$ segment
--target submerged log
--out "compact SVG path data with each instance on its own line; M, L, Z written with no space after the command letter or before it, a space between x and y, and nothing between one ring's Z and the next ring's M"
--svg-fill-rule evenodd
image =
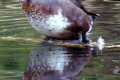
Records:
M64 46L73 47L78 47L83 48L87 46L96 47L98 47L98 43L96 42L92 42L91 44L85 43L77 43L65 42L60 41L56 42L55 43L53 42L49 43L48 41L47 44L48 44L60 46ZM43 44L43 41L47 42L43 39L39 39L27 38L15 37L9 36L11 37L0 37L0 39L5 40L12 41L19 40L23 40L29 42L27 41L34 42L36 43L37 41L37 43L40 42L38 43ZM120 48L120 47L119 43L118 45L115 44L105 43L104 48Z

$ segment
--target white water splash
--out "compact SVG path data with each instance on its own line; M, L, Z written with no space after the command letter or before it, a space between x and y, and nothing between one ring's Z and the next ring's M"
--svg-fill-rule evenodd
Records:
M100 36L97 41L97 46L99 50L102 50L104 48L105 42L103 38L101 37L103 36Z

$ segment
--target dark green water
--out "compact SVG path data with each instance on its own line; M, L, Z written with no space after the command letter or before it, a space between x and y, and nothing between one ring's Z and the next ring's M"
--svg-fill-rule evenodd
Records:
M25 80L120 80L120 49L119 47L109 48L104 48L102 52L96 49L93 52L93 48L87 47L83 49L81 48L67 47L59 46L45 45L41 45L40 42L44 37L44 36L34 30L28 22L21 9L20 3L16 0L0 0L0 80L23 80L23 76ZM98 36L102 36L105 40L105 43L111 45L120 45L120 1L118 0L88 0L83 2L83 3L89 11L100 14L102 16L101 17L97 19L94 23L92 31L91 31L89 36L93 42L96 42Z

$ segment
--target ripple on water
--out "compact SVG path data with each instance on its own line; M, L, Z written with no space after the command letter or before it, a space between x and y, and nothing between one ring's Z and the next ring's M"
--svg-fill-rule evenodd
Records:
M44 56L48 62L50 61L50 63L45 63L42 67L43 68L48 68L53 67L50 69L55 70L59 70L55 72L57 73L61 72L59 73L70 71L71 75L75 75L69 78L75 80L76 80L76 76L75 78L72 78L78 74L77 79L80 80L97 80L95 79L104 80L120 80L120 46L119 48L120 42L120 9L120 1L118 0L83 0L83 3L88 10L92 12L100 14L100 16L94 23L93 28L90 35L88 36L93 40L91 41L96 42L98 37L102 36L105 41L107 47L106 47L102 50L102 54L97 48L92 49L92 50L88 48L83 49L71 47L65 47L45 45L35 45L38 44L44 37L44 36L34 30L31 26L22 12L20 4L18 0L13 0L9 1L5 0L0 0L0 79L5 80L22 80L24 75L25 67L30 67L25 65L28 64L26 63L32 62L31 58L35 59L32 61L38 60L38 63L40 63L39 59L43 60L43 62L47 62L45 61L44 60ZM33 55L33 53L41 55L42 56L34 55ZM67 77L63 77L64 80ZM83 55L85 54L90 54L88 55ZM71 65L72 69L70 67ZM54 76L58 74L53 75ZM56 65L57 67L54 66Z

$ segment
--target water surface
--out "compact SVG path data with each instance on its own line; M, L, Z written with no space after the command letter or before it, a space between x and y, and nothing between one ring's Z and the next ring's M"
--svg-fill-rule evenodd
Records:
M55 46L47 44L46 45L40 44L40 41L44 39L44 36L34 30L28 22L21 9L20 3L16 0L8 1L10 0L0 0L0 79L3 80L23 80L23 78L26 80L30 80L32 77L32 80L85 80L119 80L120 78L120 49L119 47L107 48L102 49L102 53L96 48L87 47L83 48L70 47L66 46ZM85 1L83 0L83 3L89 11L100 14L100 18L97 19L94 23L93 28L89 35L89 38L95 43L97 39L100 35L101 36L105 39L105 43L108 45L120 45L120 1L118 0L87 0Z

